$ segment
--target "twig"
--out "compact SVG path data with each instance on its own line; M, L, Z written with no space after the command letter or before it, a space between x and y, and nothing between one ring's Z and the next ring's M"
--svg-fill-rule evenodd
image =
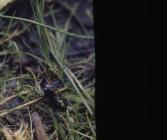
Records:
M78 134L86 137L94 140L96 139L92 137L82 133L73 129L71 129L72 131Z
M17 29L12 33L11 34L11 35L4 39L0 40L0 45L1 45L7 42L13 38L21 34L22 32L23 31L18 31L18 29Z
M1 106L7 102L17 97L18 96L30 93L28 92L22 92L22 93L14 95L11 96L6 98L1 102L0 101L0 106Z
M10 113L24 108L37 102L41 100L43 97L39 97L39 98L33 100L29 102L22 105L18 106L15 108L5 111L4 110L1 114L0 112L0 117L4 116Z

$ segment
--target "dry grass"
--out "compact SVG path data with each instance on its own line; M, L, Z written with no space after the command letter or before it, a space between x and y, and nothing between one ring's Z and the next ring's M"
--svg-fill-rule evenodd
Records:
M86 27L82 23L77 13L79 2L77 2L72 6L63 1L56 2L52 0L50 1L44 1L38 0L32 1L30 0L33 11L29 19L14 17L16 16L5 16L5 13L0 14L0 129L0 136L2 139L11 140L15 139L20 140L42 139L57 140L71 140L75 139L79 140L96 139L95 119L94 112L95 108L94 99L95 92L94 85L94 70L95 66L94 61L95 58L94 51L89 52L87 51L95 47L86 41L93 41L93 36L88 34ZM43 81L45 81L49 84L59 81L62 84L58 84L54 91L54 96L59 98L60 104L68 100L68 105L65 111L58 111L58 109L51 105L43 90L44 86ZM63 27L60 28L56 15L61 13L62 8L69 12ZM78 24L78 28L82 31L75 33L69 30L73 21L73 17ZM71 46L70 41L71 39L79 43L82 47L78 47L75 42ZM56 14L54 7L57 3L60 7ZM89 16L91 18L91 12L87 9L86 9ZM81 33L83 30L87 35ZM74 31L76 26L72 26ZM85 41L87 45L83 45Z

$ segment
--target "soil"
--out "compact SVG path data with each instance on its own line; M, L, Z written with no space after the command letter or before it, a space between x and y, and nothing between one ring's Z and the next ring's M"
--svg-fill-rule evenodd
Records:
M70 13L69 9L75 6L75 4L78 4L76 11L71 20L68 31L84 35L94 35L93 11L92 0L46 0L47 2L45 10L49 10L48 6L53 5L54 10L59 11L55 15L58 27L64 28L64 23L68 20ZM95 59L94 53L95 49L94 44L94 40L84 39L80 39L73 37L67 37L66 42L68 49L65 57L67 58L68 62L68 67L74 72L77 68L73 64L83 60L92 57L89 62L85 66L85 70L83 74L78 77L84 77L88 78L81 84L86 85L86 83L92 82L95 76L95 65L94 67ZM25 46L22 48L18 48L25 52L30 52L37 56L41 56L41 52L37 46L35 42L38 38L35 32L32 35L33 25L31 28L19 36L15 37L14 39L19 46ZM19 63L18 59L13 57L9 57L7 61L8 63L0 71L0 75L2 70L7 71L11 70L16 71L16 76L21 70L24 74L26 68L32 69L35 74L41 73L41 66L31 58L26 56L22 58L23 64L22 68L20 71ZM33 14L29 0L15 0L17 1L11 4L6 12L6 15L13 15L15 12L15 16L29 19L33 19ZM23 101L18 99L10 103L7 108L11 108L15 107ZM21 29L23 25L18 22L12 26L12 30ZM9 90L13 89L16 85L16 81L12 80L8 85ZM53 22L50 17L45 17L46 24L53 26ZM16 119L11 122L4 122L0 118L0 122L4 123L1 125L9 124L13 124L19 120ZM3 23L0 23L0 31L2 26L10 22L7 20L3 20ZM16 115L20 114L16 111L15 113L12 113L8 116L12 118L12 115ZM46 77L51 74L43 74L43 77ZM3 61L4 57L0 56L0 61ZM31 85L31 81L25 81ZM56 79L53 75L52 80ZM6 95L9 96L9 94ZM1 52L1 47L0 50Z

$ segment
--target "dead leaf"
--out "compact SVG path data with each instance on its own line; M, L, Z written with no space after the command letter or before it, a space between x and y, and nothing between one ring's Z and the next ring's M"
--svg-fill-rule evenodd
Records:
M37 112L33 112L35 113L32 113L32 120L35 128L35 132L37 137L37 140L48 140L48 137L44 129L43 125L41 121L41 119L38 113Z
M15 0L0 0L0 10L6 6L11 2Z

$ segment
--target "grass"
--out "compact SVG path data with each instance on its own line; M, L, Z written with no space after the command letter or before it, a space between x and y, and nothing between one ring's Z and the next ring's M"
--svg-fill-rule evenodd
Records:
M78 17L76 12L80 2L75 2L73 7L62 1L58 2L61 6L70 12L63 28L58 27L58 21L55 16L55 14L59 14L60 10L55 11L51 6L54 6L55 2L50 5L48 2L39 0L30 0L31 3L33 16L28 19L24 18L16 17L14 12L12 16L8 16L4 12L0 14L0 129L0 136L5 139L4 134L9 132L3 128L7 128L14 132L20 129L21 130L32 137L28 139L36 139L36 135L34 131L32 118L31 116L33 112L38 112L49 140L61 139L64 140L71 140L75 139L79 140L96 139L95 126L95 116L94 112L95 108L94 98L95 94L94 85L94 76L92 81L89 77L90 73L94 71L94 52L90 53L89 57L82 57L76 54L73 58L72 64L68 58L70 44L69 44L68 40L73 38L81 40L92 40L93 42L94 37L89 35L84 35L69 31L72 20L74 17L79 24L80 28L86 33L87 33L86 29ZM61 95L70 102L70 105L65 112L55 112L44 97L44 93L42 87L40 86L43 79L47 79L48 83L59 79L63 83L63 87L56 89L55 94ZM25 130L23 130L23 123L27 124ZM95 46L85 46L85 48L90 48ZM48 21L46 17L48 17L52 20ZM86 11L91 16L87 8ZM49 21L51 25L47 25ZM60 122L58 118L62 118Z

